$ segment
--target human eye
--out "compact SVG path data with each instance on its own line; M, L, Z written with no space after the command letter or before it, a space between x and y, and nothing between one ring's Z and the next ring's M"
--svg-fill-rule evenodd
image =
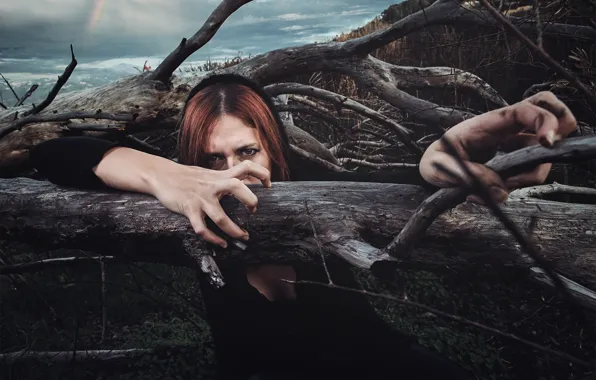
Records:
M209 155L207 158L208 163L213 164L217 162L221 157L218 155Z
M253 148L246 148L248 149L243 149L241 153L242 153L243 156L254 156L260 150Z

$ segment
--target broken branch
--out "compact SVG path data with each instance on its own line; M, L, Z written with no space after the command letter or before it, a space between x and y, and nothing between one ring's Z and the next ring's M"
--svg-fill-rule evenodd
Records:
M58 80L44 101L36 106L30 111L26 111L22 114L25 116L37 114L46 108L54 99L62 87L68 80L77 65L77 61L75 57L72 44L70 45L71 55L71 61L65 69L63 74L57 78Z
M408 149L417 156L422 156L422 149L415 144L409 137L410 131L393 120L373 110L368 107L345 96L337 94L333 92L311 86L298 83L279 83L266 86L265 89L270 96L275 96L286 93L291 94L296 94L318 98L322 100L328 101L339 107L345 107L364 115L389 128L396 133Z
M15 107L22 105L25 100L32 95L33 92L39 87L38 84L35 84L30 87L30 88L23 96L15 105Z
M578 160L592 159L596 157L596 137L578 137L576 138L569 138L556 142L552 148L546 148L539 145L528 147L507 154L496 156L485 164L502 176L507 177L519 173L543 163L552 162L572 162ZM423 201L414 213L406 225L390 244L385 247L384 251L393 256L400 258L408 254L413 244L420 240L427 229L439 215L464 201L468 194L468 190L457 188L446 188L438 191Z
M219 29L226 19L238 9L253 0L223 0L216 8L198 31L189 39L183 38L181 42L176 49L165 58L156 69L148 74L147 79L160 81L165 84L168 83L170 77L179 66L191 55L211 40L211 39Z

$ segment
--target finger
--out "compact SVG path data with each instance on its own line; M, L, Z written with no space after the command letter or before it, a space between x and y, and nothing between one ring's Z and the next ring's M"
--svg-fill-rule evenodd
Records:
M216 194L220 197L224 195L231 194L244 204L245 204L250 213L255 213L258 205L258 199L256 195L250 190L250 188L240 180L236 178L230 178L230 179L218 181L216 183Z
M213 232L207 228L204 219L204 214L199 208L194 208L188 211L186 215L190 222L193 228L194 232L200 236L205 240L213 244L221 246L226 249L228 243L222 238L218 236Z
M535 134L523 133L519 133L504 141L499 147L501 151L507 153L511 152L530 146L539 144L538 138Z
M208 202L203 205L203 211L224 233L233 238L247 240L248 238L248 232L242 229L236 224L232 220L225 212L216 198L213 198L213 202Z
M434 152L427 162L421 162L421 176L428 182L439 187L450 187L466 185L471 185L475 179L481 182L488 190L494 201L500 203L507 199L508 194L506 185L498 174L483 164L466 161L464 163L470 171L474 178L469 177L460 164L453 156L443 152ZM440 163L441 165L450 169L450 172L466 183L464 184L459 180L437 168L435 163Z
M542 91L526 99L525 101L529 102L553 114L559 121L558 135L563 137L567 136L577 129L577 120L569 108L551 92L547 91Z
M243 179L250 175L254 177L259 179L266 188L271 188L271 175L270 171L261 165L249 160L246 160L239 164L234 166L226 171L229 176L233 178Z
M518 175L513 176L509 177L505 180L505 184L508 190L512 190L525 187L538 185L545 182L552 167L552 163L547 163L536 166L537 167L530 171L527 171Z

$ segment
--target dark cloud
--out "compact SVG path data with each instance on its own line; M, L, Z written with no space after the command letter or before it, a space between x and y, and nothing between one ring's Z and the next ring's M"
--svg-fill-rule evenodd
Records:
M69 44L73 44L79 64L70 82L71 90L100 84L136 73L135 66L141 67L146 59L154 67L184 38L193 35L220 2L215 0L4 0L0 17L0 70L23 94L33 82L41 84L34 98L42 98L70 60ZM329 0L324 3L317 0L255 0L241 8L228 19L210 42L187 60L186 64L199 63L208 59L219 60L242 54L243 56L254 55L274 49L318 41L325 41L340 33L362 25L396 1L376 0L365 2L357 0ZM1 94L5 100L9 94L0 82Z

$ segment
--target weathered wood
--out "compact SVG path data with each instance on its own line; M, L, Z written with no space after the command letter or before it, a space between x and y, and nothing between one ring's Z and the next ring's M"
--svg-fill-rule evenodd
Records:
M430 125L448 127L475 115L471 113L444 107L408 94L404 90L408 88L437 87L465 87L476 91L478 95L495 104L503 103L498 94L479 78L460 71L438 78L424 78L428 74L439 74L447 72L447 68L427 68L421 71L408 67L402 68L371 58L368 54L381 46L431 25L448 24L471 24L491 26L490 21L480 11L472 12L449 0L439 0L431 6L399 21L384 30L356 39L343 42L318 43L275 50L255 57L228 68L205 74L231 72L247 76L264 85L282 81L290 75L311 73L323 70L340 73L354 77L359 84L369 87L390 104L409 116L413 121ZM174 128L188 92L203 76L188 78L173 77L165 80L169 72L179 64L189 52L197 49L212 37L229 14L247 2L229 0L218 7L199 32L175 49L156 71L143 73L95 88L69 93L59 94L41 114L81 111L138 114L138 118L126 128L127 134L151 129ZM9 175L27 166L29 148L43 141L63 135L69 131L59 122L38 124L9 133L0 140L0 174ZM579 37L589 37L594 34L589 28L549 23L544 29L543 34L573 33ZM30 109L27 105L0 111L0 130L8 126ZM519 20L521 29L530 33L535 33L535 25L530 21ZM457 78L473 78L472 85ZM408 74L416 74L421 78L410 78ZM97 135L103 132L84 132L88 134Z
M216 262L221 266L237 263L290 263L303 260L321 266L321 260L305 208L306 204L325 252L360 268L370 268L384 264L415 263L453 268L481 265L513 266L530 270L536 265L523 253L508 231L483 206L465 203L440 216L428 230L426 236L409 252L397 259L383 253L383 247L401 230L428 193L413 185L336 182L281 182L268 189L252 185L253 190L259 199L259 212L251 217L242 205L232 197L222 200L225 211L250 232L251 239L245 252L231 246L227 250L216 249ZM43 181L17 178L0 181L0 239L8 241L25 241L50 247L55 246L79 248L138 261L158 262L195 267L195 261L184 252L185 242L191 242L197 251L192 254L210 254L213 250L195 236L186 218L168 211L156 200L146 195L114 191L92 192L62 188ZM503 211L517 223L525 226L534 218L533 238L543 256L561 274L591 290L596 289L596 205L579 205L532 199L512 199L503 205Z

